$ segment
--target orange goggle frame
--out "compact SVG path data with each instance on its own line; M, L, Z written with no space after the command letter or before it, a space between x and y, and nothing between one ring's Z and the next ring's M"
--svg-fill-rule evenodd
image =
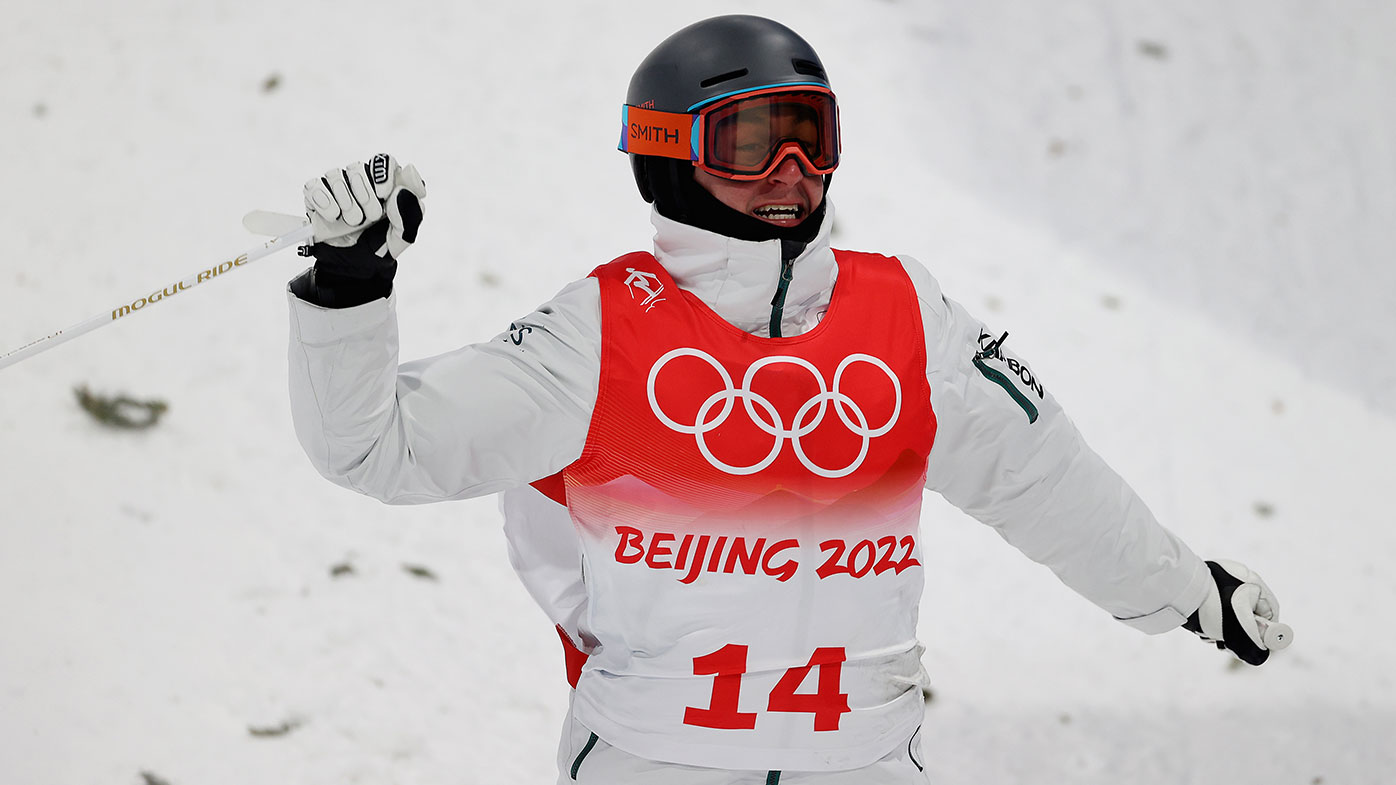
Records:
M619 150L629 153L687 160L715 176L735 180L757 180L769 176L789 155L797 158L807 174L829 175L838 165L840 152L839 127L836 101L828 87L813 85L782 85L721 97L691 108L690 113L674 113L627 105L623 106Z

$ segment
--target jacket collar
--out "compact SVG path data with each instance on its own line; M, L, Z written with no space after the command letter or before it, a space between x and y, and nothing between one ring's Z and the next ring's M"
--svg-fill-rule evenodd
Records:
M781 270L781 244L780 240L758 241L739 240L671 220L653 210L651 220L656 230L654 237L654 254L680 287L694 294L726 321L747 332L760 335L768 335L772 299L777 289ZM787 292L782 334L793 335L807 331L817 321L815 311L821 311L828 303L838 270L828 241L835 211L831 202L826 209L823 223L817 235L794 261L791 280Z

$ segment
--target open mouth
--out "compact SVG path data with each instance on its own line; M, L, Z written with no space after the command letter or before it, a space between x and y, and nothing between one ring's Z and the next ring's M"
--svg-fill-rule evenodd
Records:
M753 214L757 217L773 223L787 223L800 221L804 216L804 209L799 204L769 204L754 209Z

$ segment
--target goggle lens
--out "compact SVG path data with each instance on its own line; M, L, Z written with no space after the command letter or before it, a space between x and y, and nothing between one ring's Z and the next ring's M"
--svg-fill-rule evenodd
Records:
M839 154L837 112L833 96L827 93L802 91L773 93L739 98L729 103L719 105L703 114L703 155L698 164L716 175L738 179L766 177L789 154L796 154L810 174L827 174L837 166Z

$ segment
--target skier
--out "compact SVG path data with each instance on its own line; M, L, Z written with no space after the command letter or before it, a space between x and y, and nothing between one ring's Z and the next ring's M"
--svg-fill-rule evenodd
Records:
M1257 665L1267 658L1265 626L1278 620L1278 601L1257 575L1235 562L1205 562L1158 522L1136 495L1089 447L1026 362L942 291L933 276L912 258L830 249L831 206L826 196L840 156L837 104L821 60L807 42L777 22L752 16L721 16L687 26L658 45L633 74L623 111L621 141L656 230L653 248L602 265L491 341L399 365L392 285L398 259L416 238L426 186L415 169L384 155L308 181L305 206L315 228L314 266L290 283L292 407L297 434L317 470L338 484L392 503L432 502L504 491L514 563L561 630L585 654L559 746L559 783L925 783L918 744L925 678L915 628L923 581L918 531L922 489L938 491L1121 622L1153 635L1181 626Z

